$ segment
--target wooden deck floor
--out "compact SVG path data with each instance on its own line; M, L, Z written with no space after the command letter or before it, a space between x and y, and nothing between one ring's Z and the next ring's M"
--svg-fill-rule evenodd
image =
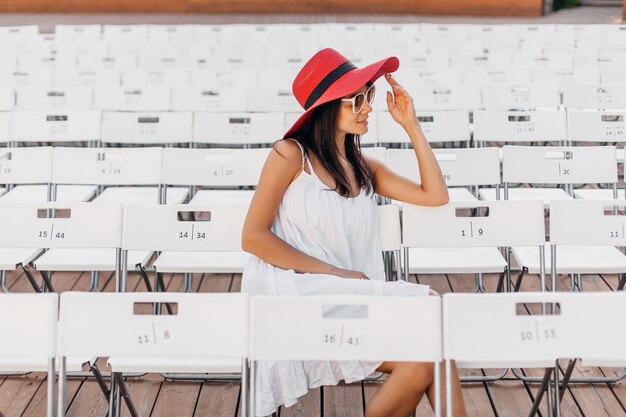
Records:
M143 378L128 378L128 386L137 409L141 416L160 417L237 417L239 382L184 382L164 381L160 375L149 374ZM491 417L527 417L538 384L526 384L514 379L510 372L505 380L487 384L481 383L464 384L464 398L470 416ZM316 389L301 399L300 403L290 408L280 408L279 417L362 417L367 403L380 384L367 382ZM568 388L562 404L562 416L567 417L581 416L592 417L615 417L626 416L626 381L615 384L573 385ZM7 417L45 417L46 393L45 374L34 373L26 376L0 377L0 415ZM106 402L94 379L70 379L67 391L67 415L72 417L105 416ZM474 285L473 276L468 275L411 277L421 283L429 285L438 292L472 292ZM194 276L194 290L202 292L232 292L240 289L240 274ZM58 273L52 279L57 291L86 290L89 285L89 273ZM585 276L585 291L609 291L617 286L616 276ZM12 292L32 292L26 277L9 273L9 287ZM616 375L620 370L613 369L577 367L574 376ZM167 291L181 291L183 284L182 275L166 276ZM538 278L530 276L525 279L522 289L529 291L539 289ZM129 276L129 289L142 292L145 288L136 275ZM112 291L114 287L112 275L101 276L102 291ZM417 416L429 416L433 413L425 399L417 409ZM496 276L486 276L486 284L488 291L495 291ZM542 370L524 370L525 375L540 376ZM480 369L463 373L475 375L484 374ZM565 277L561 277L561 289L569 285ZM539 415L546 416L545 398ZM100 360L101 369L106 370L106 360ZM122 416L129 415L124 407ZM419 326L419 318L414 321Z

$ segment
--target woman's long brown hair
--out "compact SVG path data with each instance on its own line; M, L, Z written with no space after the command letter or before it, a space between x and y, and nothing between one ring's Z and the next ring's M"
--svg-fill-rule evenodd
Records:
M349 177L340 162L340 157L336 140L337 118L341 102L340 100L335 100L316 107L309 121L300 131L292 135L304 148L306 153L310 153L314 155L322 166L334 179L336 186L334 190L344 197L353 197ZM346 134L345 145L346 158L353 168L358 186L368 194L373 193L373 173L361 151L360 140L360 135Z

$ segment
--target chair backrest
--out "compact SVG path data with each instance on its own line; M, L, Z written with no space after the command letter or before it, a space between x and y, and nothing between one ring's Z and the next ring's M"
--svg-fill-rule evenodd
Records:
M143 112L139 113L129 112L103 112L102 119L102 141L106 143L158 144L175 143L188 143L192 141L192 134L193 114L189 112Z
M247 352L248 322L248 296L244 294L195 294L173 293L166 294L148 293L95 293L64 292L61 296L60 321L61 333L60 356L110 356L119 355L134 357L172 356L177 357L245 357ZM175 306L173 315L152 315L152 303L168 303Z
M72 86L74 87L53 88L47 87L28 87L18 88L16 92L16 109L21 110L33 110L50 111L50 109L61 110L69 109L80 110L91 109L93 106L93 89L89 87Z
M524 110L540 108L557 108L560 104L560 96L558 84L554 83L538 83L514 85L506 84L485 84L481 86L482 98L482 104L485 109L506 110Z
M379 233L382 251L395 251L403 249L402 248L400 213L399 208L397 204L379 205L378 207L379 229Z
M285 114L281 112L255 113L219 113L197 112L194 115L193 138L196 143L208 143L228 145L261 144L270 144L281 138L285 131Z
M492 142L526 142L549 141L563 141L567 138L566 121L566 115L564 110L517 111L478 110L473 113L474 127L474 140Z
M133 250L184 251L198 252L207 251L240 251L243 224L250 204L242 203L226 203L182 205L125 205L122 249Z
M494 83L504 83L508 84L531 83L531 77L529 68L523 67L504 66L499 68L463 68L462 75L463 83L477 83L481 84Z
M470 141L470 133L469 112L466 110L452 110L450 111L418 111L417 116L424 134L429 142ZM391 116L388 112L378 112L378 141L384 143L410 143L410 140L406 132Z
M199 149L165 148L163 158L163 183L169 185L192 185L222 187L245 186L256 186L258 182L262 168L272 148L248 149Z
M537 83L558 83L561 91L563 90L565 84L597 84L600 80L600 70L596 67L565 67L559 68L541 67L539 68L533 68L531 71L532 82Z
M570 108L603 109L626 109L626 85L620 84L571 84L564 87L563 98L563 106Z
M96 110L61 110L57 111L13 111L11 115L11 140L19 142L67 142L99 140L101 136L101 112Z
M45 294L0 294L0 314L3 318L0 322L0 330L3 339L0 360L0 370L2 367L2 360L10 357L33 358L31 357L49 358L56 357L57 345L57 339L58 296L55 292Z
M160 68L148 67L146 68L131 68L123 70L121 74L123 85L134 87L149 87L156 86L179 87L184 87L188 85L189 79L189 71L186 67Z
M135 87L125 86L95 86L94 108L110 111L143 111L156 112L161 111L165 112L170 110L170 88L166 86Z
M452 187L459 186L484 185L495 185L500 183L500 171L499 148L491 147L489 148L467 148L445 149L435 149L434 152L447 185ZM387 149L389 167L398 173L417 182L421 182L418 163L413 149Z
M600 71L600 80L602 84L618 84L623 83L623 76L625 68L623 67L614 68L612 67L601 67L599 71ZM592 84L596 84L599 82L597 81L593 82L586 82Z
M441 360L441 301L439 297L392 297L350 296L272 297L259 296L251 298L250 317L250 358L254 360L370 360L435 362ZM420 317L424 319L420 326L411 325L403 326L397 317Z
M5 203L0 205L0 247L35 248L121 248L122 228L122 206L118 204L98 203L73 203L69 204L59 203Z
M620 323L626 311L626 293L530 293L526 292L502 294L444 294L443 300L444 358L456 360L458 366L463 368L528 367L552 367L556 358L589 358L623 365L626 361L626 351L622 348L626 342L626 330ZM537 304L558 303L558 315L536 315L542 306L528 306L529 303ZM536 314L528 314L527 308ZM604 320L598 321L599 316Z
M247 88L235 87L218 87L214 86L208 86L204 88L198 87L174 87L172 90L172 103L171 107L172 111L188 111L211 112L241 112L246 110L247 102Z
M53 147L22 147L20 148L0 148L0 184L46 184L52 182L52 173Z
M162 158L163 148L157 147L143 148L81 148L55 147L53 155L53 169L52 182L56 184L82 184L105 185L157 185L161 183L162 167Z
M534 146L516 146L508 145L503 147L503 164L502 172L503 182L508 183L568 184L591 183L616 183L618 179L617 174L617 163L615 146L544 147Z
M247 111L256 112L298 112L302 110L302 108L289 89L265 87L253 87L248 88L247 103Z
M408 92L414 97L419 97L414 104L417 111L450 110L472 110L481 108L481 96L478 84L457 84L455 85L433 87L413 87Z
M584 200L552 200L550 204L550 242L554 245L573 245L626 246L626 239L625 230L626 216L619 213L615 215L614 208L622 208L626 206L626 200Z
M626 142L626 110L587 110L567 109L568 139L572 141L599 142Z
M406 204L402 212L402 241L404 247L484 247L507 246L536 246L545 244L544 210L542 201L478 201L476 202L452 202L442 206L434 207L417 206ZM479 211L475 217L471 211Z

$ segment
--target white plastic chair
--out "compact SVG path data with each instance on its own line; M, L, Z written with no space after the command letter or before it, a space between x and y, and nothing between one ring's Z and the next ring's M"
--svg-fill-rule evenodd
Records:
M96 110L21 111L17 110L11 113L11 141L29 143L38 142L87 142L101 140L101 112Z
M107 111L102 114L102 143L144 144L157 144L188 143L192 142L192 122L193 114L189 112L124 112L120 111L112 112Z
M247 99L247 106L246 110L252 112L266 112L270 111L277 112L298 112L302 110L302 108L293 95L290 89L265 87L253 87L248 88Z
M93 108L93 90L88 87L76 87L53 88L29 87L18 88L16 92L16 110L38 110L42 111L61 110L84 110Z
M121 238L122 208L119 204L88 203L2 203L0 207L0 228L3 232L0 238L0 247L7 248L32 248L85 249L89 248L102 249L107 263L114 259L115 268L108 270L115 270L118 277L121 269L119 265L121 257ZM27 273L27 277L35 289L39 290L38 285L28 269L24 268ZM50 278L42 273L45 285L51 292L53 290ZM100 266L94 262L80 270L93 269L97 270ZM63 269L62 264L59 269Z
M508 143L531 142L565 141L567 137L566 120L566 114L564 110L516 111L484 110L478 110L473 113L474 131L473 141L482 146L487 142L501 142Z
M451 201L462 202L477 201L476 194L464 187L494 186L500 186L500 173L499 152L498 148L466 148L464 149L435 149L434 152L446 183ZM416 182L421 182L418 164L414 149L387 149L389 167L394 171Z
M497 83L512 84L526 84L531 82L530 69L523 67L504 66L499 68L464 68L462 72L462 82L468 84L472 83L485 84Z
M255 113L218 113L196 112L194 116L193 139L195 143L206 143L224 145L236 145L243 146L253 144L271 144L283 136L285 129L285 114L281 112Z
M506 274L507 290L509 287L510 263L507 251L504 258L497 247L526 246L535 247L539 252L542 260L544 255L545 232L543 205L540 201L496 201L480 202L453 202L437 207L425 207L406 204L403 209L402 227L404 254L404 274L407 281L409 274L481 273L495 273ZM482 275L477 275L477 291L484 291ZM501 276L498 288L502 287L504 275ZM542 282L545 281L545 274L541 273Z
M57 24L54 26L55 44L60 45L72 44L78 42L92 43L99 42L102 36L102 25L97 24L81 25L71 25Z
M216 84L212 87L201 88L197 87L174 87L172 90L172 102L171 107L173 111L219 112L241 112L246 110L247 104L247 88L235 87L220 87Z
M244 294L189 294L171 293L167 294L139 293L115 294L97 294L66 292L61 295L61 342L59 356L61 364L58 398L59 416L64 416L65 376L64 368L66 357L79 355L108 356L113 375L109 405L109 417L120 411L122 394L132 416L138 417L122 378L124 372L148 372L181 371L198 373L219 372L242 372L242 387L247 385L246 366L242 367L247 355L248 323L248 296ZM175 315L144 314L146 305L150 311L154 303L165 303L175 306ZM247 400L243 389L242 404L245 410Z
M0 372L47 372L47 395L46 416L51 417L55 415L55 362L57 354L57 336L58 294L0 294L0 317L4 318L0 323L0 331L3 335L2 352L0 359Z
M256 362L264 360L329 360L333 361L354 360L435 362L435 410L438 417L441 411L441 391L439 367L442 346L441 331L441 299L437 297L396 297L340 296L275 297L257 296L251 299L250 312L250 332L249 347L251 394L248 415L257 415L255 392ZM419 326L411 325L403 326L397 317L424 317L423 323Z
M626 109L626 85L614 84L571 84L564 87L563 98L563 105L568 108L597 109Z
M602 67L599 69L600 75L600 82L603 84L619 84L624 83L623 75L626 67L616 67L618 68L610 67ZM596 84L599 82L597 81L593 82L586 82L592 84Z
M626 111L622 110L587 110L567 109L568 131L568 141L572 143L581 142L604 143L615 144L619 143L623 145L626 140ZM612 189L575 189L574 194L577 198L594 199L610 199L615 198L614 193ZM623 147L616 150L617 159L618 163L624 163L624 151Z
M71 86L93 87L98 86L102 87L107 86L111 86L116 87L120 85L121 79L120 71L114 68L79 69L74 67L68 68L60 68L57 66L55 73L55 85L72 87Z
M552 200L568 200L573 198L573 185L591 183L612 184L614 192L617 198L617 164L615 146L565 147L515 146L508 145L503 147L502 181L504 185L503 200L542 200L547 209ZM480 189L480 199L493 201L499 198L495 189ZM521 183L555 185L565 185L567 190L559 188L541 186L537 187L510 187L510 183Z
M565 84L597 84L600 80L600 70L596 67L567 67L561 68L542 67L538 68L532 68L531 73L532 83L559 83L559 91L563 91Z
M127 86L138 87L167 86L170 87L183 87L188 85L189 81L189 69L182 67L174 68L138 68L126 69L122 71L122 84Z
M241 69L223 69L217 70L205 59L203 54L197 54L196 61L197 69L192 69L190 76L190 86L195 88L206 89L239 88L244 90L257 85L257 70L253 68ZM239 111L246 109L235 109Z
M162 112L169 111L171 106L170 99L170 88L166 86L135 87L125 86L95 86L94 108L102 110L119 111L139 111Z
M7 111L0 111L0 143L4 143L7 144L10 140L10 126L11 112Z
M626 279L626 256L617 248L626 246L626 237L623 230L624 216L615 212L615 208L620 208L626 205L624 200L574 200L570 201L552 201L550 208L550 240L546 247L546 255L549 262L546 262L546 271L551 273L553 291L557 289L556 274L570 274L570 290L574 291L577 287L582 290L582 274L619 274L618 289L623 289ZM529 273L536 273L537 256L522 248L514 248L512 250L519 264L527 268ZM556 268L551 267L556 261Z
M481 86L482 100L482 105L485 109L492 110L527 110L541 108L558 108L560 105L560 97L558 84L554 83L533 83L524 85L494 84L484 84Z
M137 251L152 250L162 252L153 265L157 272L185 272L189 273L200 272L218 273L227 272L242 272L248 254L241 250L241 234L248 207L246 203L216 203L211 204L165 205L155 206L145 205L139 206L129 205L125 206L123 252L131 250ZM122 288L126 286L126 273L124 269Z
M623 366L626 362L623 346L626 341L626 333L614 330L620 327L619 322L626 312L626 293L602 293L571 294L563 293L512 293L475 295L461 294L444 294L443 299L444 354L447 370L451 360L455 360L458 368L536 367L548 368L542 389L537 396L530 415L534 415L553 370L555 374L554 412L559 415L561 399L565 390L559 391L559 369L552 369L559 358L581 358L586 365ZM540 304L544 309L558 302L558 314L528 315L522 304ZM448 397L447 411L452 409L452 398ZM570 379L566 370L564 384ZM446 386L451 387L451 380L447 377ZM549 400L549 415L553 414ZM599 323L597 317L602 317L603 321Z
M466 110L454 110L452 111L417 111L417 117L423 132L429 142L433 143L450 142L460 141L468 144L471 138L470 133L469 112ZM398 143L407 144L411 143L407 133L391 116L388 112L378 112L378 125L377 140L381 143Z
M407 90L412 97L420 98L414 102L415 109L419 112L423 111L427 112L431 111L450 110L472 110L482 108L480 88L478 84L454 84L456 85L428 86L408 86ZM379 109L386 109L385 94L378 94L375 99L375 106Z

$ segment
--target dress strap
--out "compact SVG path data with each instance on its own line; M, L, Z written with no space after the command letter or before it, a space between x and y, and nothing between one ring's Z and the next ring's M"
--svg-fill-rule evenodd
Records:
M287 140L291 140L297 144L301 151L302 156L301 163L301 169L304 171L305 160L307 164L311 173L313 174L313 171L312 166L308 158L306 157L304 149L302 145L295 139L290 138Z

